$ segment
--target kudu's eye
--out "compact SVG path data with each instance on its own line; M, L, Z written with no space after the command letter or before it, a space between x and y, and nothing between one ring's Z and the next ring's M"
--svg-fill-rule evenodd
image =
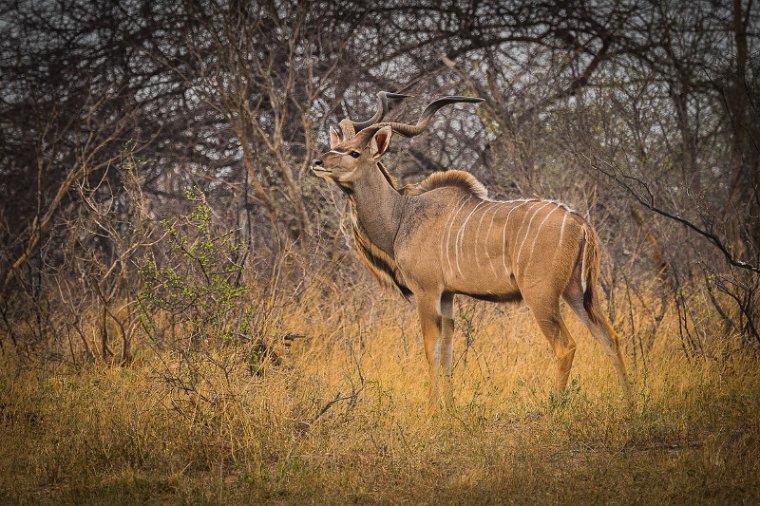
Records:
M352 151L349 153L351 157L356 158L358 158L362 155L358 152L356 151Z

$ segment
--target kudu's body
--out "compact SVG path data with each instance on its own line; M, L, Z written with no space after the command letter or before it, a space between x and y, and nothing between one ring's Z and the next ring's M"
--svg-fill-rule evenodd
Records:
M331 131L331 150L315 163L314 172L337 183L347 194L352 204L356 244L363 260L380 281L397 286L405 296L414 295L422 326L425 350L431 374L431 401L437 402L440 397L439 383L442 376L446 403L451 403L450 377L452 372L453 298L456 293L496 302L524 300L531 309L542 331L549 340L556 358L555 390L560 392L566 385L576 346L561 317L560 298L565 300L605 349L627 394L629 389L616 334L599 309L594 293L599 270L599 244L593 228L579 215L564 205L553 201L533 199L502 202L489 200L485 188L469 173L454 171L435 174L419 184L397 189L386 169L379 161L389 144L392 131L409 125L375 123L356 134L342 122L343 136ZM448 101L474 101L447 96Z

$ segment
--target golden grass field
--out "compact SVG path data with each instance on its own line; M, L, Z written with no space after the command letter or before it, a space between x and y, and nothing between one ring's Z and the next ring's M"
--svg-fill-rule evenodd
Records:
M374 301L368 294L341 293L310 307L285 304L273 311L266 327L279 360L266 360L262 374L251 374L238 345L221 348L197 362L191 375L199 390L189 394L166 381L181 369L177 355L142 345L133 364L123 367L92 363L78 368L55 361L20 362L5 346L0 373L0 503L53 504L293 504L525 504L648 504L677 503L760 504L760 358L720 338L708 343L704 357L686 359L680 347L676 317L668 313L645 360L632 361L629 336L626 357L636 396L634 409L628 409L607 358L578 321L566 311L568 324L579 345L568 391L559 400L550 395L554 367L549 347L525 307L458 301L454 383L456 410L431 413L427 403L428 380L414 307L389 293ZM306 334L287 348L274 338L289 332ZM706 315L701 325L720 327Z

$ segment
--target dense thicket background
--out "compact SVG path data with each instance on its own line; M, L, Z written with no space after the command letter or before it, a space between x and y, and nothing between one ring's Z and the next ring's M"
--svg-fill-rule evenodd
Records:
M618 323L638 297L648 328L636 328L633 316L628 321L629 348L645 354L660 320L669 308L678 312L682 350L689 356L699 355L709 340L732 336L744 351L760 348L760 7L751 0L610 0L566 2L395 1L359 3L343 1L196 1L15 0L0 6L0 303L3 348L63 360L96 359L129 363L134 353L134 336L147 332L161 345L168 329L202 315L207 326L194 325L193 346L230 317L228 304L247 286L276 286L290 297L301 298L303 279L319 269L345 294L353 284L372 283L351 255L342 196L309 174L310 160L327 147L327 127L345 117L364 119L373 112L377 90L402 91L416 95L393 114L411 122L430 98L447 94L471 94L487 99L480 107L443 110L433 128L413 141L396 139L388 163L404 183L452 167L473 172L497 199L533 196L561 199L590 216L607 248L603 285ZM696 306L716 312L723 326L718 334L704 329ZM146 315L158 307L169 319L157 333ZM248 326L223 331L224 335L251 334Z

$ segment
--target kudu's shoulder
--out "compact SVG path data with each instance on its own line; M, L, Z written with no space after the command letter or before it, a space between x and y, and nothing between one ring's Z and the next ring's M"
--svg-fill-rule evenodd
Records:
M487 200L488 192L484 185L471 174L467 172L458 170L451 170L444 172L437 172L432 174L422 181L414 184L408 184L400 189L402 194L411 196L420 195L439 188L450 187L455 187L465 191L476 197Z

